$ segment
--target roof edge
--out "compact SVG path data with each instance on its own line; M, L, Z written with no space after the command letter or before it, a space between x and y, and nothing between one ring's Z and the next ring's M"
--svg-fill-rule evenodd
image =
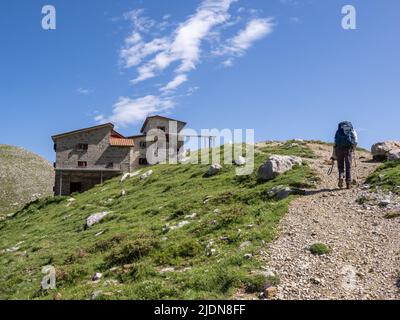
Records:
M112 129L114 128L114 124L110 123L107 123L99 125L90 127L89 127L68 132L55 135L51 136L51 137L53 141L56 139L67 136L76 134L82 132L99 129L105 127L111 127Z

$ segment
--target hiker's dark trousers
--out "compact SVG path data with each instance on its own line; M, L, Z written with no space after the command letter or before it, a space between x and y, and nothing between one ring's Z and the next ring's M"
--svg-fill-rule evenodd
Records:
M338 148L337 146L336 151L336 155L338 164L339 178L344 179L344 174L347 182L351 182L352 180L351 174L352 154L352 148Z

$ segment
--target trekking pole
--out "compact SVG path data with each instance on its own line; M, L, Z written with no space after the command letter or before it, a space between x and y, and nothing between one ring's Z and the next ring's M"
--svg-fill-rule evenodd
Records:
M329 169L327 173L329 176L332 174L335 164L335 162L336 161L332 160L332 165Z
M353 150L353 161L355 169L354 171L355 175L355 179L353 179L353 184L356 185L357 185L358 181L357 167L358 168L357 160L356 156L357 158L356 150Z

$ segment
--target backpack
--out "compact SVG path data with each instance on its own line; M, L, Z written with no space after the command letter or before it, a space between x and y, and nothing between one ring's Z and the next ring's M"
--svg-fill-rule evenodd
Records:
M345 148L352 147L356 142L355 143L354 131L352 123L348 121L343 122L339 123L337 133L336 131L335 140L335 145L340 148Z

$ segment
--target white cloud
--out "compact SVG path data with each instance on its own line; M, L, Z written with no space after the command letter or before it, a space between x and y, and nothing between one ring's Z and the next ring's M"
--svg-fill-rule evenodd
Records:
M79 88L76 90L77 94L82 95L88 95L92 92L88 89L83 88Z
M216 53L220 55L227 54L231 53L237 56L242 56L253 44L255 42L265 37L273 32L274 25L273 21L270 17L269 19L254 19L250 21L244 29L240 30L236 36L228 40L226 45Z
M174 107L178 98L192 95L199 88L193 85L183 95L176 95L175 91L183 84L188 81L188 75L191 71L195 70L204 57L211 58L217 56L224 57L223 63L224 67L232 67L235 59L244 56L248 49L257 41L271 33L274 25L272 19L261 19L256 17L262 13L257 10L241 9L235 10L232 17L229 11L233 3L239 0L203 0L197 8L195 12L180 23L170 21L171 16L167 14L162 17L162 21L158 22L143 15L144 9L135 9L124 15L125 19L131 22L132 31L126 38L120 52L120 58L121 66L126 69L136 68L137 76L130 83L135 84L155 77L170 68L171 80L158 86L158 93L137 98L120 97L114 105L110 116L99 115L94 119L98 122L110 121L119 126L124 126L141 121L151 114L163 112ZM249 21L243 30L238 30L235 36L227 40L224 36L227 29L237 29L245 21ZM213 51L215 47L219 48Z
M143 15L144 11L144 9L135 9L133 10L128 12L124 14L124 16L125 20L129 20L132 24L135 30L139 31L140 32L147 32L156 25L156 23L153 19L149 19L149 18Z
M129 38L125 39L126 46L121 50L120 54L123 64L125 68L130 68L139 65L142 61L145 58L160 51L164 50L169 46L168 42L166 38L157 38L147 43L141 41L141 36L135 31Z
M165 86L160 89L160 91L166 92L175 90L176 89L181 85L189 80L186 74L181 74L179 75L178 75L171 81Z
M174 107L174 103L171 99L167 98L164 99L153 95L149 95L137 99L133 99L126 97L120 97L118 101L112 108L112 115L108 117L101 115L96 116L95 119L98 123L111 122L117 124L117 126L124 127L128 126L129 124L136 123L145 119L148 115L153 113L162 112Z
M155 76L157 72L162 71L168 67L174 62L179 61L180 64L176 71L180 73L185 73L195 69L200 59L202 41L209 35L213 27L224 23L228 21L230 17L228 11L231 5L235 0L205 0L198 8L195 14L191 16L184 22L180 24L171 37L171 41L168 47L147 63L144 67L138 69L139 76L132 82L137 83Z

